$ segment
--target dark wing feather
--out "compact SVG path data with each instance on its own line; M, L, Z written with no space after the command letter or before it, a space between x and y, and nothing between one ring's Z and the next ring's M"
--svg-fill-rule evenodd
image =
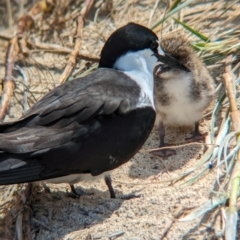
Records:
M69 115L75 111L76 111L75 105L78 110L88 106L96 105L100 100L106 104L109 101L115 101L119 96L118 104L120 104L119 100L125 100L130 91L133 96L138 94L139 89L136 89L136 84L128 78L122 72L110 69L97 69L96 71L83 78L73 80L66 83L57 87L46 95L30 109L23 115L22 119L38 114L40 116L45 116L45 115L55 111L61 111L64 115ZM135 105L134 99L133 97L131 104Z

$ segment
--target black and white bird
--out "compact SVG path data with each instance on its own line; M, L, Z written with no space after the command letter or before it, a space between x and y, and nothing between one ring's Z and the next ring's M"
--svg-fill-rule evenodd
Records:
M150 29L134 23L130 23L112 33L106 42L101 52L101 58L99 64L99 68L87 76L67 82L57 87L47 94L24 114L20 119L14 122L0 124L0 185L41 181L52 183L69 183L73 188L74 183L83 181L105 175L105 180L112 197L115 197L108 172L127 162L137 153L149 135L153 127L155 119L155 112L153 88L153 70L158 60L178 68L183 68L174 58L165 57L159 46L157 37Z
M185 71L165 64L159 64L154 68L155 87L155 100L157 115L156 122L159 126L160 148L165 146L164 138L165 136L165 125L178 126L183 126L196 125L192 137L187 139L196 138L194 139L202 138L202 135L199 130L199 121L203 116L203 112L210 104L214 96L214 82L206 67L194 51L186 37L178 33L174 33L162 39L161 46L166 55L172 56L189 69L189 71ZM175 153L174 149L169 148L167 149L158 150L151 152L159 156L164 157L171 155Z

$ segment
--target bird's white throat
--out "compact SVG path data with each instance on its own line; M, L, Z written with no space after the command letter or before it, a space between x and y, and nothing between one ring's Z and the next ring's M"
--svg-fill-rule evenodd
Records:
M153 106L151 107L155 108L154 104L153 87L154 87L153 70L157 62L157 59L153 54L152 50L148 49L145 49L140 51L134 52L129 52L118 59L114 65L114 68L122 71L138 84L141 89L141 95L139 99L139 104L137 107Z

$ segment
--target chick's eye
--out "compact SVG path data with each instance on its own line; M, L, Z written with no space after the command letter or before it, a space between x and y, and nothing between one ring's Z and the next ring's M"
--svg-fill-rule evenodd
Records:
M155 51L155 49L156 51L158 47L158 43L156 41L152 41L150 44L150 48Z

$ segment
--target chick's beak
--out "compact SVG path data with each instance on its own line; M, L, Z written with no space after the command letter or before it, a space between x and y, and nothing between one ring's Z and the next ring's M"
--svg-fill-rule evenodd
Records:
M156 52L153 54L157 57L158 61L159 61L171 67L180 69L187 72L190 72L190 70L179 61L175 58L171 56L168 55L161 50Z

